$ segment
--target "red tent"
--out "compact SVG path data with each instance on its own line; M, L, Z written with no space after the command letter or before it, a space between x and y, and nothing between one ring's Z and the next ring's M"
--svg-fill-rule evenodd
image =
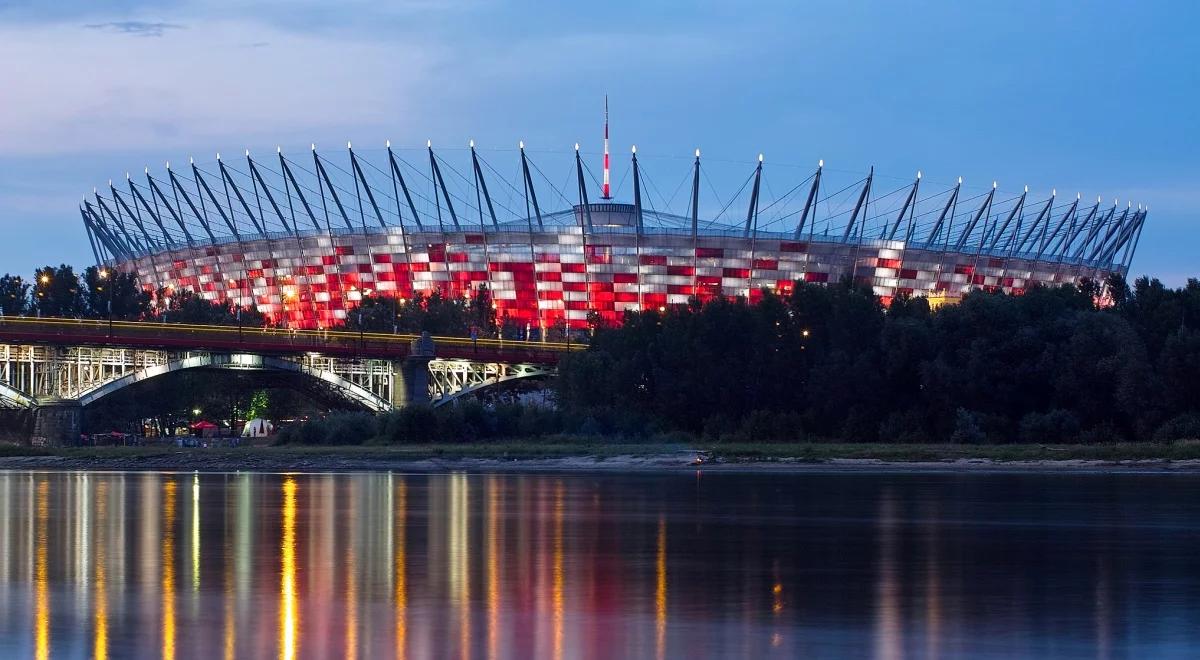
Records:
M214 429L219 428L217 424L210 422L206 420L198 420L190 425L191 430L203 431L209 429Z

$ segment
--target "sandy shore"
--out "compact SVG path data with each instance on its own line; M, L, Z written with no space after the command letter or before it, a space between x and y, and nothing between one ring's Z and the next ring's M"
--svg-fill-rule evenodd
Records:
M97 456L82 457L57 455L0 457L0 470L179 471L226 472L245 471L268 472L329 472L394 471L410 473L536 471L681 471L752 472L1038 472L1107 473L1200 473L1200 460L1024 460L1004 461L978 458L919 461L899 461L854 458L850 459L806 460L779 458L768 460L738 459L700 462L695 451L635 455L498 458L459 457L404 458L381 455L343 454L331 453L307 455L286 452L210 453L199 449L149 455Z

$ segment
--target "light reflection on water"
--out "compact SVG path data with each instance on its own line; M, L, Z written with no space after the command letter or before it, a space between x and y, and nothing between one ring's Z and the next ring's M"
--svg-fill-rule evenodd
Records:
M0 657L436 657L441 658L798 656L913 657L984 656L1101 657L1190 655L1200 626L1200 516L1200 478L1176 475L686 474L333 475L41 473L0 473Z
M280 601L280 659L289 660L297 657L296 636L299 625L297 618L296 569L295 555L296 531L296 492L297 486L294 477L287 476L283 485L284 498L283 505L282 536L280 550L281 572Z

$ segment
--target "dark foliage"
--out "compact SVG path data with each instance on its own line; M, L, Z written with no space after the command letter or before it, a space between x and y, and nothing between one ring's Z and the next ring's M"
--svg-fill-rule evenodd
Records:
M156 297L157 304L145 318L165 322L213 325L240 325L248 327L260 327L266 325L266 317L254 308L238 308L231 302L209 301L188 290L171 292L160 290Z
M18 316L26 314L30 307L29 293L30 287L20 276L6 275L0 277L0 314L7 316Z
M82 315L98 318L111 317L118 320L138 320L149 314L151 307L151 296L139 286L135 274L91 266L86 268L82 277L83 284Z
M435 335L469 336L473 328L478 337L495 337L498 328L495 309L487 285L481 285L467 298L447 297L436 291L428 295L418 292L413 298L399 299L379 295L373 292L363 296L360 305L348 315L346 325L347 329L371 332L390 332L417 333L425 331Z
M275 441L279 444L342 445L360 444L376 435L379 420L373 415L365 412L335 412L322 419L313 420L306 423L296 424L282 428Z
M1190 427L1177 416L1200 411L1200 281L1175 290L1143 277L1130 286L1117 276L1105 283L1106 299L1094 282L1079 287L1033 288L1018 296L978 292L932 312L924 299L897 298L886 310L870 291L844 283L828 286L798 283L789 299L766 293L759 304L721 300L666 310L628 314L619 328L598 328L589 351L569 356L560 367L559 400L565 411L582 418L601 420L619 410L623 417L642 420L648 431L683 430L713 438L749 438L761 441L810 438L896 442L1099 442L1151 438L1178 435Z
M40 316L69 317L81 317L84 313L82 290L80 280L71 266L63 264L58 267L48 266L36 270L32 287L31 308Z

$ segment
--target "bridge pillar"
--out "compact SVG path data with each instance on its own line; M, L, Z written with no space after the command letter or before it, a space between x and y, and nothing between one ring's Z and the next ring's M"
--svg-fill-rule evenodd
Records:
M423 332L421 337L410 343L410 355L400 362L393 362L393 373L392 404L394 410L415 404L428 404L432 401L429 392L429 363L435 358L435 346L429 332Z
M34 446L61 446L78 444L82 429L82 406L80 401L55 397L38 398L34 414L33 432L30 443Z

